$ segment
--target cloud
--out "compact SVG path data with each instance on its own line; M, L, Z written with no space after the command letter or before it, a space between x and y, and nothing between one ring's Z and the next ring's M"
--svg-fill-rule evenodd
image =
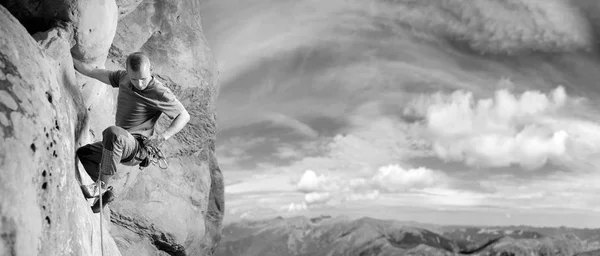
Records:
M312 170L307 170L302 176L300 180L297 185L298 190L302 192L307 192L327 190L330 187L327 185L332 184L332 180L324 175L318 175Z
M238 161L250 158L250 156L248 153L251 149L256 147L267 142L267 139L263 137L247 138L236 136L237 137L232 137L218 144L217 151L219 154L219 160L223 159L227 159L227 163L235 159Z
M526 1L518 0L496 1L478 1L444 0L433 3L416 1L406 5L396 2L386 5L388 9L371 9L371 15L383 17L395 16L394 20L400 24L409 24L414 30L422 32L426 31L451 40L464 43L472 49L482 53L511 54L530 51L555 52L562 52L589 48L593 42L592 32L588 22L576 8L568 1L553 0L541 1Z
M296 119L284 114L275 112L265 113L265 118L270 121L274 124L290 128L310 138L314 138L318 136L318 132L313 129L308 125Z
M320 204L328 202L332 197L332 196L330 193L326 192L321 193L317 192L313 192L305 195L304 199L307 204Z
M374 199L380 196L381 191L385 192L396 193L412 191L417 191L429 188L449 187L451 179L440 171L436 171L421 167L413 169L405 169L397 165L388 165L381 167L374 173L367 177L354 177L349 173L344 174L336 173L328 175L323 174L319 175L314 170L306 170L296 185L297 190L301 192L306 193L304 202L308 204L322 204L334 201L337 202Z
M362 193L352 193L346 197L346 200L350 201L369 200L373 200L379 197L380 193L378 190L373 190L373 191Z
M422 189L444 185L448 177L442 173L421 167L413 169L405 169L397 165L382 166L372 178L371 183L376 187L384 191L395 192L406 191L412 189Z
M440 187L428 187L421 190L428 196L423 198L423 203L427 205L436 206L443 206L447 205L454 206L477 206L485 203L485 200L489 194L459 189L455 189Z
M535 169L541 167L549 161L563 157L566 153L569 135L566 131L553 126L546 125L544 121L555 116L558 111L566 104L568 98L563 87L558 87L548 95L543 94L537 91L527 91L519 95L514 95L504 88L495 92L494 98L475 99L472 93L461 91L457 91L449 95L436 94L415 100L410 106L405 109L404 113L424 117L426 131L425 134L431 142L433 150L438 157L444 160L455 161L461 161L468 165L483 167L502 167L516 164L527 169Z
M278 147L276 152L275 155L281 159L291 159L299 157L303 155L304 153L294 147L293 147L289 145L283 145L285 146L280 146Z
M348 125L339 133L329 138L323 138L316 142L308 142L309 147L299 147L304 153L310 150L311 154L290 164L289 168L298 173L302 173L308 170L318 169L320 172L345 173L350 176L358 174L363 175L368 175L378 168L389 163L398 162L417 156L430 155L430 150L426 148L427 144L425 139L417 136L415 129L422 129L403 122L394 117L384 114L379 102L367 102L358 106L346 116Z
M288 206L283 208L285 210L289 212L293 212L304 211L308 209L308 207L306 203L290 203Z
M572 172L566 173L557 173L541 178L529 181L516 180L511 177L497 177L492 180L482 180L481 184L496 191L496 193L485 195L485 201L490 204L503 207L526 208L564 208L586 210L599 210L600 199L597 196L600 191L600 184L594 182L600 178L600 173L592 171L587 173L580 173L576 175Z

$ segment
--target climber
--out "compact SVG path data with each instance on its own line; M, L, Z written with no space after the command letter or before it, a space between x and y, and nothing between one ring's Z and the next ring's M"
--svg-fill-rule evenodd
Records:
M73 57L74 67L79 73L98 80L113 87L118 87L118 94L115 125L105 129L102 134L102 140L94 143L85 145L77 149L76 155L95 184L81 185L82 192L86 198L97 198L92 208L95 214L115 199L112 187L108 185L111 178L117 170L118 163L129 166L148 166L148 151L152 148L155 152L166 141L171 138L183 128L190 121L190 116L186 109L170 90L151 74L151 64L149 58L141 52L134 52L126 58L126 70L113 71L99 68L93 68L78 60ZM162 113L172 119L170 126L161 134L155 133L155 125ZM101 183L103 194L99 195L97 183ZM102 207L98 202L98 196L102 197Z

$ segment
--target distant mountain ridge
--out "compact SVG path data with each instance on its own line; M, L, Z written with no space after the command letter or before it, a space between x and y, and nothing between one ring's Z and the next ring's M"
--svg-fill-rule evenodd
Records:
M221 256L283 256L356 255L360 256L383 255L534 255L599 255L600 249L600 229L548 228L540 228L523 226L497 227L442 226L413 222L405 222L390 220L380 220L366 217L358 219L343 217L320 216L315 218L301 217L284 218L278 217L273 219L257 221L243 221L224 225L222 241L215 254Z

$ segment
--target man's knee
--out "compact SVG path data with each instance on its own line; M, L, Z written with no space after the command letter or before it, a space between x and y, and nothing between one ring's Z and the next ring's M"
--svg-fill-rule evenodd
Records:
M122 135L126 135L127 133L128 132L124 129L120 127L116 126L110 126L103 131L103 137L110 137Z
M80 159L82 159L89 155L93 154L92 145L90 144L88 144L78 148L76 151L76 156Z
M85 147L83 146L84 147L79 147L76 151L76 155L78 158L82 158L83 154L84 156L85 151Z
M109 150L113 150L113 148L118 141L123 139L124 138L128 135L128 132L122 128L117 126L110 126L103 131L103 147Z

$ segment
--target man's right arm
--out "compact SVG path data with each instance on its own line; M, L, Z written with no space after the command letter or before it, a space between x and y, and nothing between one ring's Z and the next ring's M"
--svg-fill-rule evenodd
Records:
M84 75L98 80L106 84L111 85L110 79L110 75L111 71L109 70L103 69L93 68L86 64L74 58L73 57L73 61L75 69L79 72Z

